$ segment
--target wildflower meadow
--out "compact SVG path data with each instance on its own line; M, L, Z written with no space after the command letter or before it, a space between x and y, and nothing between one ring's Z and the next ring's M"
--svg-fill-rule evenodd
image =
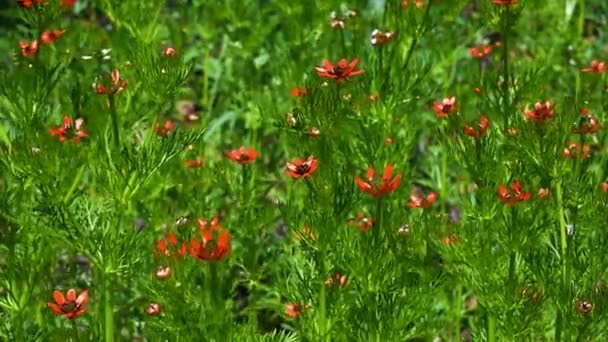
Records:
M0 4L0 341L409 341L608 341L608 132L608 3L604 0L140 0L3 0Z

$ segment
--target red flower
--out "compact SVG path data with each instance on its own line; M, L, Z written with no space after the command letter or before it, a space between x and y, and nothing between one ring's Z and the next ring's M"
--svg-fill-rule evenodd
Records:
M75 289L69 289L67 293L67 299L61 291L55 290L53 293L54 302L48 302L47 305L52 310L55 315L62 315L69 319L75 319L87 312L87 309L83 307L88 303L88 291L84 290L77 296Z
M592 60L590 66L586 68L581 69L582 72L591 73L595 73L600 74L605 72L608 70L608 66L605 61Z
M46 1L44 0L17 0L18 4L22 7L27 8L31 8L36 4L44 3Z
M172 232L166 234L165 238L158 240L156 245L155 250L157 256L163 256L170 257L174 256L182 258L187 252L187 246L185 241L182 241L180 249L178 246L178 240L176 234Z
M562 151L562 155L566 158L573 158L575 159L580 157L585 158L589 157L591 153L591 146L587 144L584 144L581 151L580 145L577 143L571 141L567 143L567 147Z
M492 49L491 45L481 45L481 44L473 47L469 49L469 52L470 56L476 59L483 59L490 55L492 50Z
M301 315L302 311L306 309L305 304L289 303L285 305L285 315L290 318L294 318L300 315Z
M40 40L45 44L50 44L56 41L65 31L66 30L57 29L56 30L48 31L44 31L41 35L41 36Z
M77 1L78 0L61 0L59 5L61 9L62 8L69 8L74 6Z
M371 229L375 220L374 216L370 218L365 217L365 215L363 212L359 212L354 220L348 221L348 225L355 225L357 229L361 232L366 232L370 229Z
M414 0L414 2L417 8L422 8L424 5L424 0ZM402 5L403 8L407 8L409 5L410 0L404 0L401 5Z
M208 219L200 218L197 221L198 228L201 233L208 230L215 231L222 229L222 227L219 223L220 218L218 217L220 216L214 216L211 221L206 220Z
M328 78L338 81L343 79L347 79L352 76L363 74L366 71L362 70L354 70L359 62L359 58L355 58L349 63L344 58L339 61L337 65L332 64L329 60L323 60L322 66L314 68L319 76L319 77Z
M34 56L37 54L39 44L37 40L35 40L29 43L21 41L19 43L23 57Z
M184 164L186 168L197 169L203 166L203 157L201 156L197 156L196 159L186 160L184 163Z
M329 276L324 282L326 286L330 287L334 285L334 284L338 284L340 288L345 288L347 284L347 276L338 272L336 272L333 276Z
M471 137L479 139L485 136L490 126L489 122L486 116L482 115L479 120L478 127L479 128L475 128L469 125L465 125L463 128L463 132L467 135Z
M454 244L457 240L458 238L456 234L451 234L446 236L440 240L441 244L445 245L446 246L450 246Z
M128 84L126 80L121 80L119 71L117 69L113 69L110 75L110 77L112 88L107 88L103 82L100 82L95 85L95 90L97 94L105 94L111 96L116 94L126 89L127 85Z
M493 0L493 3L496 4L503 6L507 6L514 5L518 3L518 0Z
M436 193L434 192L430 192L426 197L426 198L421 195L416 193L412 194L409 196L410 200L411 201L406 204L410 207L413 208L419 208L426 209L431 207L438 197Z
M367 182L355 175L355 181L360 190L374 197L380 197L386 195L397 188L401 180L402 173L398 173L395 177L391 179L393 171L393 166L390 162L385 169L381 179L379 179L373 168L369 167L366 174Z
M549 188L540 188L538 191L538 197L542 198L540 199L545 199L549 197L551 193Z
M375 47L384 45L388 43L394 39L395 34L392 32L384 32L377 30L379 29L374 29L371 34L370 40L371 44Z
M146 309L146 314L149 316L157 316L161 314L162 310L160 305L156 303L150 303Z
M233 150L228 153L228 157L233 161L239 164L243 165L253 163L259 154L253 147L246 149L243 145L237 150Z
M177 57L177 52L175 48L171 47L166 47L163 51L163 55L167 57Z
M165 137L171 132L175 129L175 125L173 121L171 120L166 120L163 124L159 123L155 123L154 130L157 136L164 137Z
M546 100L544 104L539 103L541 102L536 102L533 110L529 110L525 111L525 115L532 121L541 122L549 118L553 117L554 113L554 109L555 105L552 105L550 101Z
M305 87L296 87L291 89L291 95L296 98L301 97L307 94L308 93L308 89Z
M169 278L170 277L172 272L170 267L166 266L159 266L156 271L156 275L157 279L161 280L165 280Z
M302 178L300 177L309 178L316 169L318 165L318 161L311 155L304 161L299 158L295 159L293 163L287 161L286 171L290 177L296 180Z
M602 128L601 124L598 121L594 116L590 114L587 108L583 108L579 111L582 117L580 125L577 128L576 126L572 128L572 132L575 133L588 135L589 134L593 134L599 132Z
M319 137L321 133L319 129L315 127L314 127L312 128L311 128L308 134L310 137L314 138Z
M230 255L231 243L231 235L227 230L223 229L219 230L208 229L201 232L201 240L199 241L193 238L190 243L190 254L194 257L202 261L217 261L225 258ZM216 236L214 238L214 232L217 232Z
M78 118L75 120L66 115L63 119L63 124L55 128L49 129L49 133L54 136L57 136L60 142L64 142L67 140L72 140L72 142L76 144L79 143L82 138L88 137L88 133L82 128L84 122L84 118Z
M435 111L438 118L444 118L449 115L453 114L457 111L457 107L456 98L453 96L448 98L444 98L441 102L437 101L434 102L432 108Z
M506 204L510 206L523 201L529 200L531 196L531 192L524 192L521 188L520 182L517 180L512 183L510 190L507 186L501 184L498 188L498 196L499 200Z

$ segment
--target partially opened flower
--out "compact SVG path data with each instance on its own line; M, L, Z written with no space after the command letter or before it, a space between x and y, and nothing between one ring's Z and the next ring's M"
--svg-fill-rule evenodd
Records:
M479 44L469 49L469 52L470 56L476 59L483 59L490 55L492 51L492 46L490 45L485 45Z
M165 137L171 132L175 129L175 123L171 120L167 120L163 122L159 122L154 125L154 131L157 136L161 137Z
M21 51L23 57L34 56L37 54L39 44L37 40L32 41L28 43L29 42L20 41L19 44Z
M318 161L311 154L307 159L303 160L299 158L295 159L293 163L291 162L287 162L286 169L287 174L293 179L308 178L312 176L318 165Z
M390 162L386 167L381 177L378 177L378 175L372 167L369 167L366 174L366 181L355 175L355 181L360 190L374 197L380 197L386 195L397 188L401 180L402 173L399 173L392 179L393 166Z
M50 44L55 42L65 31L66 30L56 29L57 30L52 30L44 31L41 35L40 40L45 44Z
M146 314L149 316L157 316L161 314L162 310L160 305L156 303L150 303L146 309Z
M531 198L531 193L529 192L522 191L520 182L517 180L512 183L511 188L507 188L507 186L502 184L498 186L498 197L500 201L510 206L520 202L528 200Z
M291 95L295 98L297 98L302 97L308 93L308 91L307 87L296 87L291 89Z
M243 165L253 163L259 154L253 147L246 149L243 145L239 149L233 150L228 153L228 157L233 161L239 164Z
M526 110L525 113L529 120L537 122L542 122L549 118L553 117L554 113L554 109L555 105L548 100L543 103L539 102L541 101L536 102L532 110Z
M55 315L62 315L69 319L74 319L82 315L88 311L84 307L88 301L88 291L86 290L82 291L78 296L74 289L69 289L66 296L61 292L56 289L53 293L54 302L48 302L47 305L52 310Z
M338 81L354 76L362 74L366 71L362 70L355 70L359 62L359 58L355 58L349 63L346 59L342 58L336 65L327 60L323 60L322 66L316 67L315 69L318 75L323 78L329 78Z
M370 41L370 42L374 47L378 47L384 45L388 43L394 39L395 35L393 32L384 32L377 29L374 29L371 34Z
M458 107L457 106L456 98L453 95L452 97L444 98L441 102L437 101L434 102L432 108L435 111L438 118L444 118L452 114L456 113Z
M572 132L585 135L592 134L599 132L602 128L601 124L598 121L592 114L590 114L587 108L582 108L580 111L581 118L580 123L576 126L572 127Z
M410 200L407 204L410 208L420 208L425 209L430 208L437 199L438 197L436 193L434 192L429 193L426 197L416 192L409 196Z
M182 258L186 255L187 251L187 246L185 241L181 241L181 245L179 242L176 234L172 232L166 234L165 238L158 240L155 246L155 253L157 256L174 257Z
M591 146L588 144L584 144L581 149L580 144L570 141L564 149L563 148L562 154L564 157L569 159L586 158L590 156L591 152Z
M166 57L173 57L171 58L177 57L177 52L175 48L171 47L166 47L163 51L163 55Z
M493 3L498 5L505 6L509 6L514 5L518 3L518 0L493 0Z
M63 119L63 124L57 127L49 129L49 133L54 136L57 136L60 142L64 142L70 140L74 143L79 143L82 138L88 137L88 133L83 129L84 119L82 118L78 118L74 120L70 117L66 115Z
M114 95L126 89L127 85L128 84L126 80L120 78L120 74L118 69L113 69L110 75L110 79L111 83L108 88L104 82L98 82L95 86L95 90L97 94L104 94L110 96Z
M348 221L348 225L355 226L361 232L365 232L369 231L372 227L375 220L375 219L376 218L372 217L367 218L363 212L359 212L354 220L352 220Z
M581 69L582 72L590 73L594 73L601 74L607 71L608 70L608 66L605 61L592 60L590 66L585 68Z
M194 159L185 160L184 165L186 168L195 169L201 168L203 165L204 158L202 156L198 156Z
M192 238L190 244L190 255L201 261L218 261L227 257L230 255L231 245L231 235L226 229L215 230L209 229L201 232L201 239L199 240Z
M489 122L486 116L482 115L479 120L477 127L469 125L465 125L463 128L463 132L467 135L474 138L479 139L485 136L490 126Z

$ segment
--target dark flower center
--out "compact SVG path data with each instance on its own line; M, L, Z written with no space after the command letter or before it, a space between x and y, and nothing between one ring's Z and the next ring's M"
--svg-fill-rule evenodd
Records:
M340 66L334 66L332 69L331 73L337 76L341 76L344 72L345 70L346 69Z
M307 164L301 164L296 167L296 172L301 175L307 173L309 170L309 165Z
M61 306L61 310L64 312L71 312L77 309L77 305L76 302L66 302Z

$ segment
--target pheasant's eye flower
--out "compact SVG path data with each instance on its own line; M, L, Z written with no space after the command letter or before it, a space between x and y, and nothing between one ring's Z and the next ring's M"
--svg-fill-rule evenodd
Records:
M581 149L579 144L571 141L567 145L562 152L562 155L566 158L570 159L585 158L589 157L591 153L591 146L587 144L583 145L582 149Z
M531 193L523 191L521 188L520 182L517 180L511 184L510 190L506 185L499 185L498 190L498 196L499 200L509 206L516 204L516 203L528 200L531 198Z
M150 303L146 309L146 314L149 316L156 316L161 314L161 307L159 304L155 303Z
M593 134L599 132L602 128L601 124L598 121L592 114L590 114L587 108L582 108L580 111L581 117L581 121L579 125L572 128L572 133L585 134Z
M590 66L586 68L581 69L582 72L590 73L594 73L601 74L607 71L608 70L608 66L605 61L592 60Z
M349 77L359 75L364 73L364 70L355 70L359 62L359 58L355 58L349 63L343 58L335 65L327 60L323 60L323 65L315 68L316 71L319 77L332 79L335 81L339 81L344 79L348 79Z
M47 303L48 307L52 310L55 315L62 315L69 319L74 319L82 315L88 311L84 307L88 300L88 291L84 290L77 296L75 289L69 289L67 293L67 297L64 297L63 293L57 290L53 292L54 303L52 302Z
M344 20L336 18L335 19L331 19L329 24L332 29L344 29L345 25L345 24Z
M44 0L17 0L18 3L21 7L26 8L31 8L36 4L44 3L46 1Z
M415 6L418 8L422 8L424 5L424 0L414 0ZM403 8L405 8L409 7L410 1L411 0L403 0L401 4Z
M419 208L426 209L431 207L433 203L437 200L438 196L435 192L430 192L426 197L426 198L421 195L416 193L412 194L409 196L410 200L411 201L406 204L410 207L413 208Z
M505 6L516 5L518 2L518 0L493 0L493 3L498 5Z
M64 142L67 140L72 140L72 142L76 144L79 143L82 138L88 137L88 133L82 128L84 122L84 118L78 118L75 120L66 115L63 119L63 124L57 127L49 129L49 133L54 136L57 136L60 142Z
M291 94L294 98L298 98L303 96L307 94L308 93L308 89L305 87L296 87L291 89Z
M393 40L395 35L393 32L383 32L376 29L372 31L370 39L371 44L376 47L384 45L389 42Z
M333 276L329 276L324 282L326 286L330 287L334 285L334 284L338 284L340 288L345 288L347 284L347 276L338 272L336 272Z
M540 199L545 199L549 197L551 192L549 188L540 188L538 192L538 197L542 198Z
M485 136L490 126L489 122L486 116L482 115L479 120L479 122L477 126L477 128L475 128L469 125L465 125L463 128L463 132L467 135L474 138L479 139Z
M360 190L374 197L380 197L386 195L397 188L401 180L402 173L398 173L395 177L391 179L393 171L393 164L388 163L381 178L377 177L378 176L373 168L369 167L366 174L367 182L355 175L355 181Z
M95 90L97 94L105 94L111 96L116 94L126 89L127 85L128 84L126 80L121 80L119 71L117 69L113 69L110 75L111 87L107 88L103 82L100 82L95 85Z
M175 57L177 56L177 52L175 48L171 47L166 47L163 51L163 55L167 57Z
M175 125L173 121L171 120L167 120L163 123L156 123L154 126L154 131L157 136L161 137L165 137L171 132L175 129Z
M319 136L320 136L321 133L319 129L315 127L311 128L308 134L311 137L315 138Z
M203 261L218 261L227 257L230 255L231 245L231 235L227 230L223 229L218 231L210 230L205 230L201 232L201 240L191 239L190 246L190 254L197 259Z
M448 98L444 98L441 102L437 101L434 102L432 108L435 111L438 118L444 118L450 114L454 114L457 110L457 105L456 98L453 96Z
M286 170L287 174L293 179L297 180L303 177L308 178L313 174L316 169L318 165L318 161L315 157L311 155L305 160L298 158L292 163L287 161Z
M195 169L201 168L203 165L203 160L204 160L202 156L198 156L194 159L186 160L184 163L184 164L186 168Z
M163 256L170 257L175 256L180 258L184 256L187 252L187 246L185 241L181 241L181 247L178 247L178 240L176 234L172 232L166 234L165 238L157 241L155 248L155 254L158 256Z
M456 234L450 234L441 239L440 243L446 246L450 246L454 244L457 240L458 238Z
M600 185L601 190L606 194L608 194L608 181L604 181L606 182L602 182Z
M34 56L37 54L39 44L37 40L35 40L29 43L25 42L22 41L18 43L21 49L22 55L23 57Z
M295 303L289 303L285 305L285 315L290 318L294 318L300 315L305 308L304 305Z
M361 232L366 232L370 229L371 229L375 220L374 216L370 218L365 217L365 215L363 212L359 212L356 217L355 219L348 221L348 225L355 226Z
M586 314L590 313L593 309L593 304L591 301L585 300L580 300L576 302L576 308L578 312L582 314Z
M217 231L221 229L223 229L219 222L220 221L220 217L218 216L214 216L211 221L208 220L203 218L199 218L197 221L197 225L202 235L205 231L211 230L209 231Z
M228 153L228 157L233 161L239 164L243 165L253 163L259 154L253 147L246 149L243 145L237 150L233 150Z
M41 35L41 36L40 40L44 43L46 44L50 44L56 41L65 31L65 30L58 29L56 30L48 31L44 31Z
M469 52L470 56L476 59L483 59L490 55L492 51L492 49L491 45L477 45L469 49Z
M525 115L527 116L529 120L538 122L542 122L548 118L553 117L554 113L554 109L555 105L552 105L550 101L547 100L543 105L540 101L535 103L534 109L525 111Z
M156 275L157 279L161 280L165 280L169 278L171 275L171 268L167 266L159 266L156 271Z
M64 9L67 8L73 7L77 1L78 0L61 0L59 6Z

